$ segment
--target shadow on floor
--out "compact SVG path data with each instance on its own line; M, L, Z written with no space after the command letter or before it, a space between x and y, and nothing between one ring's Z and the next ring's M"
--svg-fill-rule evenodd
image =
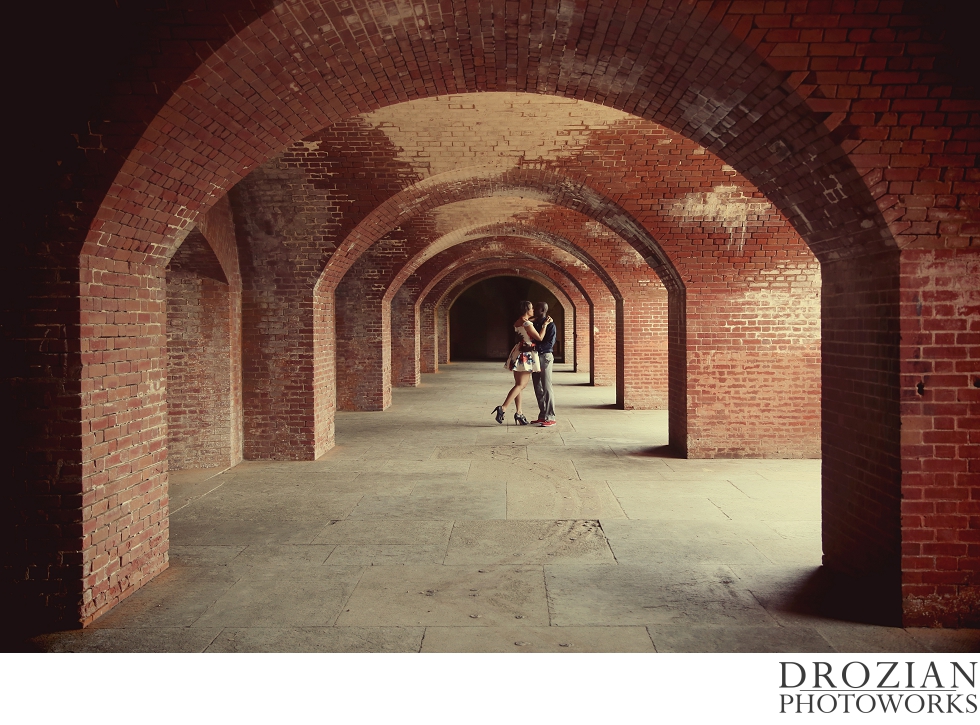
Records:
M899 585L868 578L857 578L831 571L824 567L820 567L788 588L774 607L781 611L857 623L894 627L902 627L901 596L895 590Z
M659 446L651 447L641 449L632 453L632 455L640 457L663 458L682 458L673 451L669 445L663 445Z

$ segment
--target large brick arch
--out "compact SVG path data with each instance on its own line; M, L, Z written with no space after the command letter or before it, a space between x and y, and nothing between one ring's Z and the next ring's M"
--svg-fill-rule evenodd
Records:
M433 311L438 315L441 308L447 313L454 302L466 289L483 280L504 275L527 277L533 279L552 291L558 299L562 301L566 311L566 346L570 336L576 360L576 369L590 370L593 361L592 354L594 307L593 302L582 290L578 281L568 277L564 269L552 263L534 257L511 254L505 259L495 256L471 259L453 269L444 277L432 281L425 296L419 295L419 307ZM568 319L573 321L572 330L567 329ZM584 364L577 359L581 357L585 359Z
M616 381L616 299L600 278L590 268L571 270L563 257L550 244L524 238L509 239L493 238L485 241L477 240L458 245L427 261L415 274L421 279L415 302L423 319L428 321L430 312L434 321L437 304L458 280L458 275L476 265L507 262L515 269L535 268L550 275L572 294L579 293L588 307L589 316L581 321L582 327L579 331L583 341L587 342L590 383L596 385L613 385ZM430 358L437 369L438 349L433 345ZM430 331L423 327L423 341ZM430 351L423 342L423 350Z
M449 290L436 304L437 315L445 315L445 322L435 326L449 328L449 316L453 305L463 293L479 282L503 276L514 276L519 273L521 277L537 282L549 291L558 301L564 313L565 326L562 344L566 350L570 350L574 370L574 344L576 321L584 314L588 320L588 307L582 304L577 305L551 277L534 269L533 263L525 268L518 267L511 269L504 267L493 269L481 268L481 271L468 277ZM446 361L450 362L449 349L449 341L448 336L444 344Z
M146 261L174 242L173 236L239 178L284 145L343 118L375 107L434 94L497 90L516 90L588 98L664 124L709 148L751 178L803 230L819 255L831 255L855 244L879 246L882 235L865 223L877 207L857 205L843 229L837 204L841 199L873 201L831 133L844 119L827 113L847 111L850 104L830 101L837 93L813 95L812 79L786 72L806 70L806 63L785 61L807 55L807 44L765 42L766 33L752 32L756 13L732 10L727 15L706 2L667 8L652 2L628 20L633 31L614 62L593 50L593 29L584 32L584 19L597 9L587 2L568 13L545 14L524 32L553 39L522 63L493 50L493 25L470 28L471 16L432 6L407 18L370 17L327 3L283 3L276 5L238 31L214 52L201 63L161 108L122 167L87 240L90 246L120 247L115 240L135 240ZM426 80L410 88L394 85L378 66L355 62L359 54L381 58L393 51L396 68L405 64L399 44L375 46L367 33L359 43L342 28L367 22L417 49L412 63ZM475 36L473 61L490 64L486 72L466 72L463 56L447 58L430 32L434 26ZM827 50L849 56L862 42L864 54L886 58L895 52L886 40L869 38ZM138 205L160 211L149 226L133 225L132 208ZM679 53L668 38L687 37L692 32L697 40ZM877 84L920 81L921 77L895 79L883 72ZM503 13L494 22L505 24L517 21ZM188 160L198 167L195 177L187 173ZM865 25L869 30L880 25L872 16ZM514 50L518 56L531 52L519 45ZM572 66L583 66L571 80ZM155 207L153 197L167 199ZM168 185L171 176L185 179ZM706 56L723 62L705 63Z
M579 213L606 226L636 249L649 264L668 288L683 288L683 283L661 246L645 227L613 199L584 183L565 174L541 169L483 167L462 169L429 178L392 196L373 211L339 244L338 250L325 259L322 273L317 281L317 288L328 290L339 281L357 258L394 228L423 213L442 206L470 199L527 195Z
M344 276L335 301L337 404L340 409L383 410L390 405L392 373L390 326L386 323L391 317L391 302L402 282L425 261L473 238L488 236L486 228L473 229L462 228L431 241L423 238L398 247L397 251L382 248L376 260L366 254ZM513 225L498 227L491 225L499 231L510 231L534 240L538 250L556 249L565 255L567 263L576 263L588 269L601 280L621 306L622 301L615 282L581 245L543 230ZM329 283L321 279L316 288L317 298L330 305L332 296ZM329 387L314 386L314 396L328 397L332 391ZM327 346L318 346L313 355L323 355ZM378 348L382 351L380 362L375 358ZM329 335L329 323L322 334Z
M571 239L548 230L534 227L526 224L502 223L460 229L436 240L406 262L391 281L384 295L390 299L398 290L404 281L430 259L435 257L457 245L470 241L490 238L511 239L524 239L549 245L565 253L570 257L579 262L598 278L615 299L621 299L620 284L609 274L604 266L590 254L589 249L576 243Z
M931 70L937 50L923 42L920 19L903 16L900 2L858 15L837 13L822 2L803 3L792 16L777 4L651 3L604 12L600 1L582 3L561 14L552 2L535 14L471 16L463 5L420 5L421 12L380 18L329 3L231 3L221 17L192 12L208 5L190 0L184 11L149 20L153 39L211 38L175 51L171 42L149 43L139 69L113 89L79 133L77 157L64 166L68 190L50 193L50 225L38 220L28 233L39 249L29 263L40 272L32 290L16 336L26 351L12 377L32 380L16 399L23 410L48 409L53 415L13 442L18 495L12 494L23 567L47 573L21 586L30 605L75 622L88 623L166 566L166 511L140 518L121 542L126 555L97 544L144 489L165 493L166 475L159 467L159 421L163 419L161 269L188 225L258 162L311 131L359 110L436 93L490 90L516 90L588 98L656 121L702 143L753 181L795 225L824 264L824 519L826 564L851 572L884 574L896 602L903 594L905 621L958 623L975 616L979 575L965 536L976 492L965 414L955 405L973 374L955 361L971 359L968 339L947 342L943 328L974 324L954 310L971 307L977 285L949 283L976 279L974 182L975 99L952 99L948 81ZM109 431L125 453L120 463L102 431L107 390L126 408L142 397L146 417L114 425ZM40 545L36 533L52 521L64 522ZM111 488L120 506L96 517ZM191 24L188 14L204 18L192 34L170 33ZM500 43L510 32L530 39L526 45ZM442 38L470 38L460 53ZM954 442L943 440L946 420L953 420Z
M426 306L423 298L440 279L440 271L433 264L429 269L414 273L400 286L392 301L392 385L417 386L421 372L438 372L438 354L433 337L437 328L432 320L425 320L426 334L422 333L423 326L420 322L420 309ZM492 274L499 275L502 269L523 270L529 267L546 276L571 303L576 311L575 321L577 326L569 347L575 350L575 370L585 372L591 370L592 302L582 288L582 283L569 275L564 267L555 267L534 257L509 253L514 262L502 259L496 250L491 257L474 261L473 257L465 254L447 264L446 271L455 275L472 273L467 266L472 264L489 265L495 270ZM498 267L509 263L509 267ZM433 310L431 303L427 310Z

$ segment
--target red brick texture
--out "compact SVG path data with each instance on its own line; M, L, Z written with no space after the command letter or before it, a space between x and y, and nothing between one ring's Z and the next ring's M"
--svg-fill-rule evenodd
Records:
M977 166L980 120L976 91L955 86L944 46L902 0L664 1L614 5L593 0L570 5L544 0L478 14L473 4L427 2L354 7L347 3L184 0L179 7L139 8L120 65L84 82L90 103L56 120L58 139L38 139L31 162L44 179L17 229L4 284L5 396L23 424L4 442L11 455L3 503L7 600L39 620L87 624L167 566L167 264L196 223L225 269L230 307L235 305L227 254L201 217L230 191L241 270L243 451L246 458L313 458L333 444L334 386L350 376L334 364L351 337L333 303L344 278L366 290L361 257L377 243L413 242L432 246L455 231L517 221L566 240L580 251L629 245L666 288L671 445L686 456L812 455L814 396L821 396L825 564L886 582L909 624L975 624L977 595L975 388L977 307L971 291L980 221ZM496 101L488 91L597 107L559 127L547 107L498 107L452 137L453 112ZM615 260L590 251L597 276L615 280L624 345L637 320L662 322L615 270ZM514 214L482 216L463 202L524 197ZM507 132L515 113L545 146L538 152ZM215 303L202 284L180 296L185 310ZM393 277L376 293L383 321L400 285ZM571 212L583 216L578 234L548 225ZM434 338L422 300L420 356ZM236 314L230 314L229 378L234 382ZM643 373L625 367L620 374L625 398ZM821 332L815 324L818 284ZM480 139L506 139L492 149Z
M187 236L167 266L167 444L169 469L228 467L242 461L241 287L234 222L226 196L200 218L198 227Z
M230 355L231 322L230 297L227 283L202 274L189 264L174 265L196 244L206 246L203 236L191 233L181 246L167 270L166 288L167 312L167 441L168 466L170 470L197 468L228 467L232 460L231 444L232 422Z
M980 620L980 382L980 247L963 249L903 251L900 262L901 365L899 370L901 430L902 486L901 508L902 530L902 578L906 621L924 624L941 623L951 626L978 626Z

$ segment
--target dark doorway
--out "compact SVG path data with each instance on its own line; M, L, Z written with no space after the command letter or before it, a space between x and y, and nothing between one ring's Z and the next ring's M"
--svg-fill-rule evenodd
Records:
M521 300L548 302L550 313L557 325L559 333L554 352L556 362L565 362L564 338L563 334L565 327L564 308L549 290L536 282L514 276L502 276L480 281L462 293L450 309L450 359L460 361L505 360L514 342L512 324L517 317L517 303Z

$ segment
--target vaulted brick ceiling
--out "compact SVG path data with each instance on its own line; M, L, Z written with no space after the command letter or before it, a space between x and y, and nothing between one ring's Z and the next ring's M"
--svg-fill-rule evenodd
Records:
M474 93L440 96L393 105L322 128L269 161L241 184L252 214L263 214L262 205L283 202L277 209L291 206L278 226L283 235L322 240L320 258L339 275L377 240L389 247L377 253L390 255L391 244L411 244L415 265L470 237L475 230L510 224L566 236L570 224L583 234L625 248L612 263L643 267L645 258L669 284L676 273L670 259L683 258L690 228L716 230L703 242L718 246L722 256L773 255L757 247L745 253L746 230L765 226L769 243L808 257L809 252L789 224L748 180L701 146L652 122L586 101L518 93ZM624 251L631 243L640 254Z

